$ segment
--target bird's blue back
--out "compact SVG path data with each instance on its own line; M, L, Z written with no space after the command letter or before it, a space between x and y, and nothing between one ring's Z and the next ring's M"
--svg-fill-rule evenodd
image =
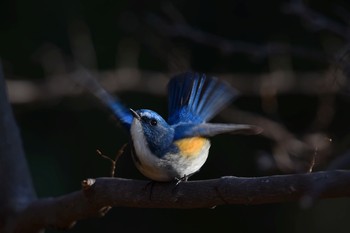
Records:
M220 110L230 103L237 93L234 89L214 77L206 77L204 74L200 75L197 73L187 72L174 77L170 81L168 85L168 106L169 110L168 123L171 125L176 125L180 123L203 123L208 121L214 117Z

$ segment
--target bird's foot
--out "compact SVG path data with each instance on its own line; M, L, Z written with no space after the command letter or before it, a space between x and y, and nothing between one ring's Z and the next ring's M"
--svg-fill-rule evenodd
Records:
M185 182L189 180L187 179L191 176L187 175L182 176L184 177L178 178L180 177L175 177L176 184L174 185L176 186L180 184L181 182Z

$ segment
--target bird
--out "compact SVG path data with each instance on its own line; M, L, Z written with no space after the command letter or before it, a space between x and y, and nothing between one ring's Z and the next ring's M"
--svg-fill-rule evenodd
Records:
M239 93L227 83L215 77L190 71L178 74L171 78L168 84L168 116L167 121L156 112L148 109L137 109L127 108L118 98L109 93L87 72L76 81L100 100L112 113L129 135L131 147L131 154L136 168L146 177L155 182L184 181L200 170L207 160L211 145L210 138L216 135L227 133L258 134L263 130L258 126L243 124L213 123L208 122L235 99Z

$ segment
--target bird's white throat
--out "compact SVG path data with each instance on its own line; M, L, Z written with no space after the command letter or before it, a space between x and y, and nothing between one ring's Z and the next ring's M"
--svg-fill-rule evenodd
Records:
M159 158L150 151L147 141L145 137L141 122L137 119L134 119L131 126L130 130L134 148L136 154L133 156L136 156L140 163L135 163L136 166L145 176L155 180L162 180L166 179L163 172L159 171Z

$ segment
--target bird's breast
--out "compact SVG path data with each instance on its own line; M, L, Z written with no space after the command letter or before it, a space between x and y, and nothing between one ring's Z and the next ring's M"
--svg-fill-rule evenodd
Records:
M208 139L201 137L193 137L189 138L186 138L178 140L177 139L174 143L178 148L182 156L189 157L196 157L202 152L203 148L209 141Z

